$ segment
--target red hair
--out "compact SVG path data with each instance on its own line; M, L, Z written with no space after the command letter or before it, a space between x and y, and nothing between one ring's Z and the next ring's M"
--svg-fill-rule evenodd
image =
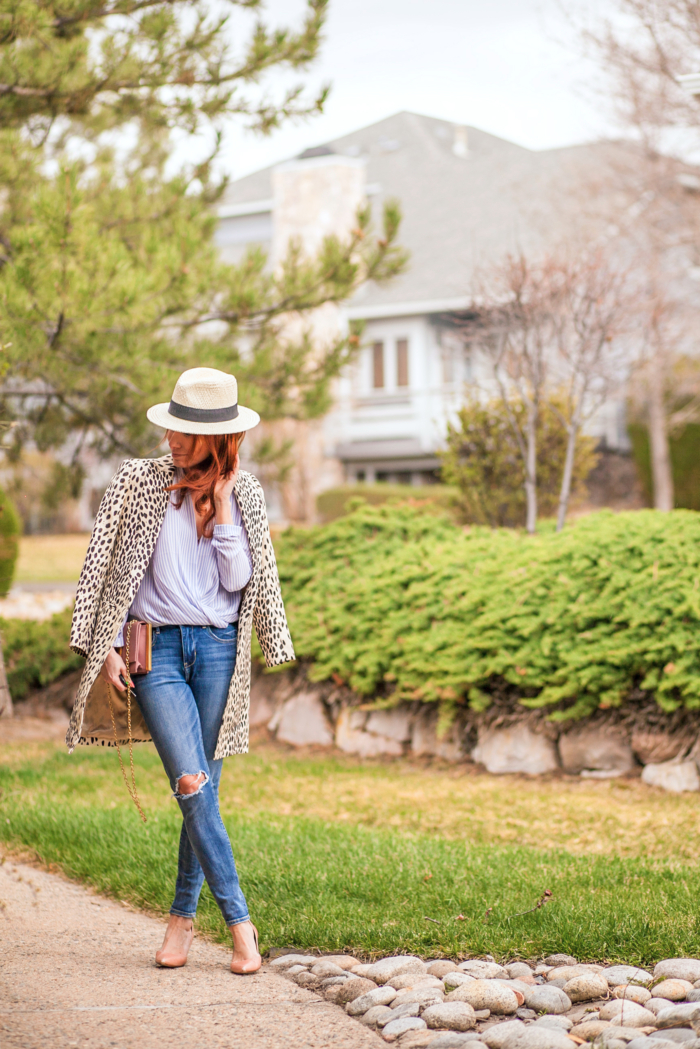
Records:
M215 516L214 492L217 481L234 471L236 458L246 432L231 434L205 435L196 435L192 453L194 460L205 452L205 459L185 469L183 479L167 487L166 491L177 491L175 504L178 509L182 506L187 493L190 493L196 513L204 516L203 535L210 538L214 529L209 527Z

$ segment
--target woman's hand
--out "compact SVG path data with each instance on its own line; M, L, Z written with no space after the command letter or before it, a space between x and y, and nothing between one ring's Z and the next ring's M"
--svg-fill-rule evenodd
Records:
M232 523L231 507L230 502L231 496L239 471L239 455L236 454L234 468L230 474L221 477L216 483L214 491L214 496L216 520L216 524L228 524Z
M124 661L115 648L112 648L109 653L100 671L100 675L109 683L122 692L126 690L124 685L120 678L120 674L127 680L129 677Z

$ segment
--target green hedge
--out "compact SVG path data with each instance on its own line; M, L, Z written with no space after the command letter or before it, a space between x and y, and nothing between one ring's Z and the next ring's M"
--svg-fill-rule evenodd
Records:
M319 516L322 522L327 523L349 512L357 500L361 499L371 505L382 505L389 502L407 502L414 505L421 504L424 509L434 506L439 509L448 509L455 504L458 493L457 489L451 486L439 484L419 486L383 483L369 484L359 483L352 485L345 485L326 490L317 497L316 503Z
M21 521L15 505L6 493L0 488L0 597L6 596L10 589L14 576L19 549L19 537L21 533Z
M0 619L0 633L2 637L4 657L10 691L14 701L21 701L33 687L44 687L66 672L81 666L85 661L70 651L69 639L72 610L70 608L42 622L32 620Z
M478 711L489 706L491 689L504 682L515 688L525 707L549 707L553 720L576 718L623 703L634 685L653 692L663 710L700 708L700 514L684 510L666 514L648 510L616 514L607 510L584 518L558 535L548 525L534 538L514 530L460 529L444 516L425 515L407 506L373 508L365 505L330 525L286 531L277 545L283 589L297 654L311 663L311 678L343 680L364 696L439 701L453 708L465 702Z

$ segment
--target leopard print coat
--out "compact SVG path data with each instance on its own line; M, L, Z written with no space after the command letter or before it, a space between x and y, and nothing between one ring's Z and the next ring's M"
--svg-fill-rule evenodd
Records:
M101 742L84 736L81 731L88 696L130 606L150 561L168 504L169 493L164 490L172 481L175 473L171 455L156 459L131 459L124 462L112 480L102 500L78 584L70 641L72 650L87 658L75 699L65 743L71 752L76 745ZM286 619L262 487L252 474L240 470L234 490L249 541L253 565L252 576L243 593L239 611L237 656L215 754L216 759L247 752L252 630L253 626L268 667L294 660L294 650Z

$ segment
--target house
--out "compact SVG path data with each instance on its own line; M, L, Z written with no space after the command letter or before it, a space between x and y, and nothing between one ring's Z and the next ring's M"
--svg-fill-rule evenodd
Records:
M561 242L581 219L574 189L593 173L611 145L603 143L535 152L479 130L406 111L304 153L300 157L231 182L220 208L217 241L224 259L236 262L251 243L268 249L274 264L292 235L312 251L325 233L348 231L359 202L368 198L378 219L384 200L397 197L404 212L400 239L411 255L408 271L385 286L366 285L345 307L323 318L323 324L342 328L351 318L365 321L364 344L354 365L337 381L333 408L321 423L284 430L299 441L306 467L295 480L296 510L277 506L278 516L312 518L315 493L339 481L396 481L420 484L434 480L448 423L464 399L465 387L482 387L489 382L485 361L465 344L454 321L472 302L477 274L512 253L536 253ZM610 448L627 448L623 402L610 402L596 417L589 430Z

